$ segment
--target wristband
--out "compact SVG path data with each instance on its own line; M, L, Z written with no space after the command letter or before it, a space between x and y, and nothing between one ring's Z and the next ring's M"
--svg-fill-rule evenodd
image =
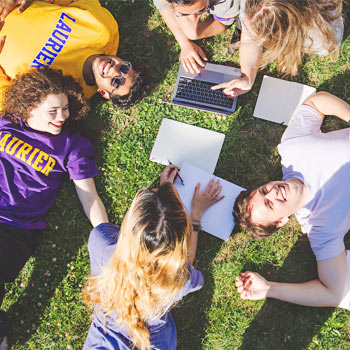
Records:
M193 231L197 231L198 232L202 230L202 229L201 225L200 220L195 219L191 219Z

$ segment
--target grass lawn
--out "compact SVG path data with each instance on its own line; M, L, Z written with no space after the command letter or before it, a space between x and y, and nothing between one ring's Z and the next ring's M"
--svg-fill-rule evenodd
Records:
M285 127L252 117L263 74L279 77L273 64L259 74L252 91L239 98L237 111L228 117L164 104L159 101L169 99L175 82L178 68L179 47L149 0L131 1L101 0L102 4L112 12L119 24L121 42L118 55L133 62L147 77L146 98L132 109L124 111L117 110L109 103L96 99L94 109L87 118L87 126L94 131L94 142L100 174L96 180L99 193L107 208L110 220L119 225L138 188L155 185L163 166L147 161L163 117L222 132L227 136L214 174L247 188L257 187L267 181L281 178L280 160L276 148ZM316 276L315 260L306 237L301 234L298 223L294 219L276 235L264 241L253 241L243 232L234 233L226 243L205 233L200 234L196 265L204 274L205 284L202 290L189 296L172 311L178 331L178 349L191 350L206 349L287 350L337 350L350 348L350 312L339 309L302 307L274 300L254 302L241 300L234 286L235 276L246 269L256 270L272 280L297 282L309 280ZM89 327L91 313L82 302L80 292L90 268L86 242L91 228L81 208L72 184L67 181L47 219L48 226L41 238L38 251L27 264L16 282L8 285L3 308L9 311L11 325L10 344L13 349L81 349ZM338 60L316 57L305 60L295 81L305 83L330 92L350 102L350 4L344 2L345 37ZM232 34L232 29L221 35L199 42L211 62L239 66L238 54L229 55L226 50ZM328 118L324 127L328 130L345 126L333 118Z

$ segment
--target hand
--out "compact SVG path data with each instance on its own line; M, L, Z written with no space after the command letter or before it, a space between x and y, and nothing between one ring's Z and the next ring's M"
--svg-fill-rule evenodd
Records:
M199 192L200 186L200 182L196 185L192 201L191 217L200 220L202 213L208 208L212 205L221 200L225 196L219 196L223 186L219 186L219 179L216 182L214 186L214 179L211 179L207 187L200 193Z
M243 273L236 277L236 284L237 290L240 294L242 299L258 300L266 298L270 287L269 282L259 274L254 272L247 271Z
M232 81L222 83L218 85L213 86L211 89L215 90L220 89L224 89L223 92L226 95L234 98L238 96L248 92L252 87L252 82L251 84L246 74L241 77L236 79L230 80Z
M173 164L172 165L168 165L164 170L160 177L160 185L165 184L163 183L169 182L173 183L176 175L179 169L179 167Z
M198 65L202 67L206 66L202 60L208 61L206 60L208 60L205 54L201 48L190 40L189 40L185 42L187 43L182 44L181 47L180 59L183 66L186 71L191 73L193 74L197 73L198 75L200 72Z
M18 13L21 13L30 6L33 0L0 0L0 21L3 21L10 12L12 12L18 5Z

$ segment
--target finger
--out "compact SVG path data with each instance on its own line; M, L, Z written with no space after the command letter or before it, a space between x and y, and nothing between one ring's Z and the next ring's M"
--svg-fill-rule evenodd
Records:
M18 9L18 13L21 13L29 7L32 2L32 0L23 0L22 3Z
M186 62L188 69L188 71L192 74L196 73L195 72L194 67L193 67L191 59L187 59Z
M198 196L199 195L200 183L198 182L195 188L194 196Z
M238 96L239 95L236 89L232 90L227 90L226 93L224 89L223 92L223 94L229 97L232 97L233 98Z
M196 66L197 66L198 72L198 73L200 72L197 65L199 65L202 67L206 66L205 65L200 56L198 55L200 54L194 53L192 57L195 61Z
M203 50L199 47L198 48L198 53L200 56L200 57L206 61L208 61L208 60Z
M224 82L224 83L219 84L211 87L212 90L224 89L225 88L228 86L228 82Z
M178 172L179 171L175 168L172 168L174 169L170 169L172 170L169 174L168 179L169 177L169 182L172 182L173 183Z
M187 65L187 62L184 58L181 62L183 66L183 67L187 73L188 71L189 73L189 69Z
M213 186L214 180L213 178L212 178L209 183L206 189L206 192L209 194L211 191Z
M0 54L2 50L5 43L6 37L7 36L4 36L0 37Z
M217 203L218 202L224 198L226 196L223 195L219 197L214 200L213 204Z
M198 65L196 61L192 56L189 60L192 70L191 72L192 74L196 73L199 74L200 72L199 67L198 69Z
M2 10L0 18L0 21L4 21L9 12L6 8Z

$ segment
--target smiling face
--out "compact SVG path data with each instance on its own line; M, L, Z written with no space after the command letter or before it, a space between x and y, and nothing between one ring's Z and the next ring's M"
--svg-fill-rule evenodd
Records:
M112 94L123 96L128 94L133 84L133 80L135 73L132 67L127 74L124 74L119 71L120 66L124 61L118 57L112 56L97 55L92 58L91 67L98 90L104 98L109 99ZM118 76L123 76L124 83L118 87L116 87L115 78Z
M68 99L66 94L50 94L35 108L31 109L30 113L30 117L28 118L27 123L31 128L35 130L49 133L54 135L58 135L61 131L64 123L69 116L69 112Z
M288 181L276 181L270 182L258 188L252 192L249 204L251 209L251 221L253 224L257 224L265 226L276 223L278 227L282 227L287 222L290 215L291 215L301 208L306 204L307 190L305 185L300 181L296 179Z
M181 4L177 4L173 1L172 5L176 17L182 17L194 20L195 19L199 18L203 13L207 12L209 4L209 0L198 0L191 4L186 4L188 5Z

